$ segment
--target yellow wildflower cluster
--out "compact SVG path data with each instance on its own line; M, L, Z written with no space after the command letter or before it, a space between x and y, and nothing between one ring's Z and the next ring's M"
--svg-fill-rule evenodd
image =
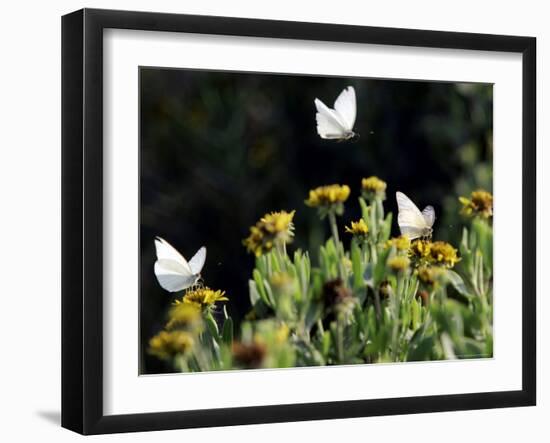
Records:
M425 240L415 240L410 244L410 248L409 252L412 257L420 260L424 259L428 259L430 255L430 249L431 241Z
M470 198L463 197L459 197L459 200L463 206L461 213L469 216L472 215L477 215L481 217L486 219L490 218L493 214L493 198L492 194L484 190L479 190L472 192Z
M362 218L355 222L351 221L351 227L346 226L345 229L346 232L359 237L366 237L369 231L368 227L364 220Z
M271 275L270 279L270 283L273 289L279 293L290 293L293 289L295 284L295 280L286 272L276 272Z
M397 255L388 259L387 263L390 268L391 269L396 272L401 272L406 271L409 267L410 263L410 259L408 257L401 255Z
M408 251L411 245L411 243L408 237L406 236L398 236L400 237L395 237L391 239L386 242L386 247L391 248L392 246L395 247L398 252L401 252Z
M180 330L175 330L173 331L162 331L150 339L149 344L149 352L161 359L168 359L180 354L184 354L192 349L194 343L194 339L192 334L188 332Z
M371 199L375 197L380 197L385 200L385 192L387 187L387 183L375 176L372 176L367 178L363 178L361 184L364 197Z
M191 352L203 328L203 322L201 310L204 307L209 307L218 301L228 300L224 295L223 291L215 291L203 286L203 288L195 289L187 292L181 300L176 300L169 310L167 322L164 329L150 339L148 351L153 355L161 359L169 359L179 355L187 354Z
M184 303L176 301L169 311L168 317L169 319L166 325L166 329L184 328L190 330L196 330L201 328L202 322L201 310L197 303Z
M349 186L336 184L332 185L322 186L312 190L310 190L308 199L305 200L305 204L311 207L327 207L344 203L348 198L350 194L350 190Z
M281 344L286 343L287 340L289 336L290 330L288 326L284 323L282 323L277 329L275 332L275 341L277 344Z
M419 280L427 286L434 286L438 282L442 275L442 269L438 267L423 265L416 270Z
M286 244L292 240L294 227L292 221L296 211L287 212L283 210L278 212L274 212L264 215L255 225L250 228L250 234L247 238L243 240L243 244L249 252L253 253L258 257L272 249L276 243Z
M432 242L427 240L416 240L411 243L410 251L410 255L421 263L424 264L429 264L447 267L448 268L452 268L460 259L458 256L457 251L453 246L448 243L441 241Z
M189 304L198 308L210 307L219 301L227 301L228 299L225 295L225 291L217 290L213 290L207 287L203 287L197 289L191 290L186 293L181 300L176 300L174 303L175 307L181 304Z

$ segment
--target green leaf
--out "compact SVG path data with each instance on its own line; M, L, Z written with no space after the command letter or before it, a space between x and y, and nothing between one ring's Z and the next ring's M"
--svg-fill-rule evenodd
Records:
M254 269L253 273L253 277L255 285L256 290L262 301L265 305L269 307L273 307L273 306L267 290L271 288L266 288L266 280L262 276L259 270ZM252 295L249 296L252 297Z
M270 285L267 281L268 280L264 280L264 287L266 292L266 296L268 301L268 305L274 307L275 307L276 303L275 303L272 289Z
M391 250L390 248L386 248L381 251L378 255L378 259L376 264L374 268L373 278L375 289L384 279L386 268L386 262L389 254Z
M420 304L421 302L415 299L414 298L411 302L411 318L412 328L413 330L417 330L420 325L421 321L421 308Z
M322 312L322 307L320 304L314 303L310 305L309 306L305 315L305 326L307 330L310 330L313 325L321 318Z
M469 240L468 229L464 226L462 234L462 238L460 246L460 251L462 255L463 255L467 254L471 252L469 245Z
M492 351L490 355L487 352L487 348L485 342L479 342L473 339L469 338L464 338L457 355L460 358L483 358L492 356Z
M204 319L207 326L208 331L209 331L213 338L217 340L219 337L219 331L217 323L213 317L211 312L207 310L207 312Z
M358 245L356 240L353 238L351 245L351 256L353 276L353 288L355 292L359 292L364 288L363 267L361 256L361 250Z
M261 256L256 258L256 264L255 268L263 275L267 275L267 260L265 255L261 255Z
M261 299L255 281L251 280L249 280L249 297L251 305L254 307L258 302Z
M322 341L322 353L325 358L329 355L331 344L331 335L329 331L325 331L323 334Z
M233 322L230 316L225 321L223 325L222 334L222 339L225 344L230 345L232 344L233 338Z
M373 287L374 287L373 280L373 274L374 268L373 264L371 262L367 263L363 276L364 280L364 281L368 286Z
M492 270L493 240L492 228L487 221L476 218L472 223L472 227L476 235L477 239L477 245L483 256L487 271L488 270Z
M455 349L454 343L450 336L446 333L445 332L441 334L440 339L441 345L444 355L446 359L456 359Z
M446 277L448 282L462 295L468 297L470 297L470 295L463 280L461 276L455 272L451 270L447 270L446 273Z
M311 272L309 258L308 254L303 254L299 251L296 251L294 255L294 265L296 269L296 275L298 279L299 285L299 297L297 297L297 300L306 300L309 294L310 274Z
M387 242L391 234L392 218L392 212L388 213L382 225L381 230L379 237L379 242L383 243Z
M376 335L377 331L377 326L376 315L375 311L374 306L370 305L368 309L367 316L367 322L368 338L372 338Z
M363 197L359 197L359 201L361 209L362 218L368 225L370 219L369 210L370 209Z
M269 255L272 273L279 272L281 272L282 266L274 250L272 250Z
M431 360L434 353L435 340L432 336L428 336L421 339L415 347L410 348L407 356L407 360L412 361L420 361Z

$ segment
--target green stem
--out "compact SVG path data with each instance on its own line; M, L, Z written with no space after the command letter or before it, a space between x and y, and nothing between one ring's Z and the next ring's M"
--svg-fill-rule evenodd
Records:
M189 368L187 362L187 358L182 354L180 354L175 357L174 362L174 366L181 372L189 372Z
M318 334L319 332L320 337L322 337L324 333L324 328L321 320L319 318L317 321Z
M337 323L336 334L337 332L337 350L339 363L344 363L344 346L343 327L342 323L341 318L338 318Z
M374 263L378 262L377 261L377 257L376 244L372 243L371 244L370 248L371 260Z
M287 255L286 252L286 243L283 241L276 241L275 244L275 248L277 260L281 268L281 271L286 272L287 272L287 266L286 259Z
M340 243L337 225L336 216L334 212L335 211L329 211L328 215L331 232L332 236L337 247L339 250L339 245Z
M377 287L374 291L374 297L375 307L376 317L379 324L381 324L381 318L382 314L381 309L381 304L379 292L378 288Z
M333 240L335 244L336 252L337 252L338 266L340 277L345 283L346 278L345 277L345 271L343 263L343 255L342 246L339 239L338 229L337 225L336 214L331 209L328 214L329 223Z
M390 294L393 295L393 313L394 317L393 322L392 338L393 346L392 344L393 357L394 361L399 361L399 354L400 330L400 326L401 319L400 314L401 302L403 298L403 290L404 284L403 277L400 272L397 279L397 285L395 294Z

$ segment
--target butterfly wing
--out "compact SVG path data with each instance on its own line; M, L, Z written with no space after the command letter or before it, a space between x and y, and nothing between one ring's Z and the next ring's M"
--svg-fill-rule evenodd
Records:
M204 246L199 249L191 259L189 262L189 265L193 274L195 275L199 275L200 274L205 263L206 255L206 249Z
M172 260L178 263L191 272L189 265L183 256L171 245L166 241L160 237L156 237L155 242L156 252L158 260L164 259L168 260Z
M427 227L426 222L422 213L414 203L404 194L400 192L395 193L398 206L398 224L402 235L406 236L411 240L422 237Z
M433 207L431 206L427 206L423 209L422 214L424 219L426 223L427 227L431 228L433 225L435 221L436 216L435 215L435 211Z
M355 123L356 117L356 97L354 88L351 86L349 86L340 93L334 104L334 109L338 115L339 119L341 120L345 127L346 131L352 131Z
M169 259L158 259L154 265L154 272L161 287L170 292L175 292L183 290L193 285L196 281L197 277L193 275L189 269L177 261Z
M342 139L347 132L344 124L334 110L332 110L325 105L322 101L316 98L314 102L317 110L316 117L317 127L317 131L320 137L324 139Z
M154 265L154 271L160 285L166 290L172 292L180 291L189 287L195 283L196 279L190 266L182 255L172 246L168 242L158 236L155 240L157 259Z

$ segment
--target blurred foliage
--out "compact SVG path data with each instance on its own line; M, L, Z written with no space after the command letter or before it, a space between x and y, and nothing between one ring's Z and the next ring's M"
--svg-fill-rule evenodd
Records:
M238 333L232 318L223 310L223 319L216 320L212 315L224 301L231 302L221 294L209 303L197 303L202 294L215 292L205 287L192 288L171 308L165 328L149 341L149 353L171 363L176 370L189 371L271 368L491 357L493 352L492 229L490 217L482 217L483 212L470 213L473 222L464 228L459 257L454 246L441 240L396 238L390 240L390 229L393 216L384 212L383 196L375 195L369 201L359 198L362 215L358 224L369 227L350 232L352 239L348 250L339 239L337 216L344 216L344 199L326 203L318 218L328 220L332 234L312 255L318 257L319 266L313 266L309 253L298 249L289 255L288 247L293 237L284 234L294 229L287 223L280 223L276 234L265 231L273 243L258 255L249 282L249 299L252 307ZM287 222L288 214L277 213L275 217Z
M316 251L310 259L307 253L289 254L293 261L308 262L312 286L326 284L315 269L332 275L358 252L342 229L337 263L330 260L336 246L327 236L335 237L329 223L320 223L316 211L304 206L309 190L328 183L347 183L352 189L350 200L357 201L363 177L375 174L388 180L387 195L392 197L397 189L404 191L422 206L432 204L437 214L435 238L461 245L461 253L478 250L472 229L463 234L467 219L458 215L461 206L456 196L467 196L478 187L492 191L492 85L476 84L257 74L142 68L140 72L140 211L141 283L140 303L141 373L155 373L182 369L147 352L150 339L165 327L165 314L172 300L158 285L153 272L155 235L165 237L187 257L204 244L209 250L203 277L209 286L227 291L227 310L208 309L211 320L221 331L220 364L247 366L234 361L234 355L260 355L283 325L287 327L292 315L309 316L308 325L317 314L292 301L276 308L282 311L259 322L243 321L251 306L249 291L250 269L261 272L261 263L241 245L251 225L262 215L272 211L296 209L293 250ZM355 129L361 136L357 143L320 140L315 131L315 96L330 104L347 84L356 88L358 113ZM319 349L300 352L295 346L265 358L304 365L324 354ZM481 285L466 272L480 272L474 251L470 262L462 260L464 285L472 295ZM343 217L346 226L365 215L359 205L349 205ZM343 287L355 290L365 283L358 277L359 265L356 258L351 282L343 281ZM397 234L396 220L380 228L365 218L370 233L382 228L385 235ZM465 294L458 303L454 298L438 305L441 311L465 308ZM235 349L221 338L226 320L231 319L231 334L235 333ZM384 204L391 213L397 209L393 197ZM418 338L417 356L428 346ZM297 325L292 326L289 337L296 337ZM457 332L448 328L448 337L458 337ZM323 338L325 347L331 347L329 338ZM373 315L367 306L364 316ZM466 340L461 349L472 345ZM481 268L487 270L487 258ZM259 346L254 337L262 337ZM360 269L369 267L361 261Z

